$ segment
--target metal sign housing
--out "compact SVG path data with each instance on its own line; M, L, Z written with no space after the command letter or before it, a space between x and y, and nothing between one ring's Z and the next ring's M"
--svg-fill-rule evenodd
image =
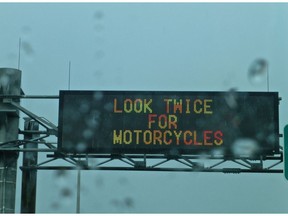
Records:
M248 157L273 155L279 153L279 141L278 92L212 92L140 91L60 91L58 148L63 152L68 153L103 154L157 154L184 155L219 154L229 157L250 156Z

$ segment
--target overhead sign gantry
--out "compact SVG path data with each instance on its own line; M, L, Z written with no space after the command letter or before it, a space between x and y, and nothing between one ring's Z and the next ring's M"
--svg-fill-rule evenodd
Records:
M283 152L279 142L279 100L277 92L190 92L166 91L60 91L60 96L26 95L20 88L20 70L5 68L0 71L4 81L0 92L1 134L5 135L0 143L2 188L8 187L11 182L6 181L9 169L15 170L18 153L23 152L22 196L21 213L35 212L35 201L29 196L36 196L36 170L117 170L140 171L218 172L229 173L282 173L283 169L277 167L283 160ZM48 120L33 113L20 105L20 99L59 99L59 120L58 127ZM2 208L1 212L14 212L15 190L14 182L9 203L4 199L1 204ZM20 111L26 115L24 130L18 129ZM288 130L285 126L285 148L287 153ZM46 154L47 159L37 160L37 153ZM56 137L58 142L47 141L50 136ZM17 92L6 92L15 85ZM97 163L89 163L90 158L97 158ZM63 160L62 165L52 163L57 160ZM24 138L20 140L16 134L23 134ZM7 190L2 190L2 196L6 196ZM8 178L16 178L15 173ZM121 163L112 163L116 160ZM38 130L40 125L43 130Z
M274 92L174 92L114 91L60 91L59 125L58 144L60 151L65 153L106 154L148 154L191 155L203 154L212 155L217 151L227 157L264 157L279 154L279 134L278 93Z

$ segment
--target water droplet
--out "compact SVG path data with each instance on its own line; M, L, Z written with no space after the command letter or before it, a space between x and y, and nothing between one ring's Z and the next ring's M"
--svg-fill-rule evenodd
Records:
M9 76L8 76L5 74L3 74L0 78L0 87L3 87L1 86L6 87L7 86L10 80Z
M248 77L251 83L254 84L262 83L266 80L266 76L268 71L268 62L264 59L256 59L251 65L249 68L248 73Z
M63 142L63 146L65 146L65 149L69 150L67 151L72 151L74 148L74 146L72 142L70 141L67 141Z
M67 175L67 171L65 170L56 170L55 172L55 176L58 177L66 177Z
M250 157L258 153L260 149L259 148L258 142L256 140L249 138L242 138L235 140L233 144L232 145L232 153L236 156L246 156Z
M85 120L87 126L92 129L98 128L100 121L99 123L101 116L101 112L100 112L97 110L96 110L91 113L90 114Z
M97 20L101 20L104 16L104 13L103 12L99 10L100 11L96 11L94 14L94 18Z
M30 43L26 41L22 41L22 43L21 43L23 51L28 55L33 55L34 53L34 51Z
M101 36L98 35L94 37L96 43L101 44L103 44L105 41L105 39Z
M94 29L96 32L100 32L104 30L104 25L100 24L96 24L94 27Z
M129 208L133 208L135 204L134 205L134 201L133 198L129 197L126 197L122 199L114 199L110 201L111 204L116 207L122 209Z
M22 32L25 34L29 34L31 32L31 28L28 26L23 26L22 28Z
M105 55L105 54L103 50L97 50L95 54L95 58L98 59L100 59L104 57Z
M268 143L275 143L277 140L277 138L275 134L270 134L267 139Z
M17 55L14 53L9 53L7 56L7 57L9 60L13 60L17 59Z
M66 170L56 170L54 174L56 178L56 182L55 180L56 185L60 187L60 188L66 185L68 177L68 174Z
M179 150L176 148L171 148L169 152L169 155L174 156L178 156L179 154Z
M256 138L259 140L261 140L265 139L265 134L262 130L262 133L261 131L256 134Z
M63 197L59 199L61 200L61 203L62 201L64 205L66 205L70 206L72 204L73 200L73 190L69 188L66 186L60 189L60 197Z
M34 154L30 152L27 152L26 155L26 159L28 159L34 161L36 160L36 158Z
M95 77L96 75L99 79L100 78L103 76L103 72L101 70L97 70L93 73Z
M83 135L84 139L89 139L93 137L93 131L89 129L85 129L87 130L84 130Z
M69 188L65 187L63 188L62 188L60 192L61 196L66 197L71 197L72 196L72 192Z
M118 182L119 180L119 184L124 185L128 184L128 179L126 177L123 177L119 178Z
M198 159L199 165L200 163L202 167L205 167L205 162L206 164L209 158L209 155L208 154L203 152L204 153L201 153L198 155Z
M68 134L72 132L72 126L67 124L63 126L63 132L64 134Z
M82 113L87 113L89 111L90 107L89 103L85 102L82 102L79 108L79 111Z
M85 152L87 148L87 144L83 142L81 142L77 144L76 147L76 151L79 152Z
M92 129L98 128L99 124L98 119L94 118L90 119L88 119L87 118L86 123L89 128L94 128Z
M134 206L134 200L130 197L126 197L123 202L124 202L124 206L128 208L133 208Z
M113 103L107 103L104 105L104 109L109 112L112 112L113 108Z
M213 157L218 158L222 158L224 154L224 153L223 149L214 149L211 153Z
M94 93L93 98L97 101L103 100L102 99L104 95L103 94L103 92L98 91Z
M79 160L77 161L76 170L79 171L80 171L84 169L84 167L87 167L88 166L88 162L84 160Z
M59 202L54 202L51 204L51 208L55 210L57 210L61 207L60 206Z
M237 107L237 97L236 90L235 88L231 88L225 95L225 100L228 106L233 109Z
M268 129L268 130L273 131L275 130L275 126L273 123L269 124Z
M98 187L102 187L104 184L104 182L103 178L99 177L97 177L95 181L96 186Z
M120 201L116 199L114 199L110 201L111 205L116 206L114 207L118 207L120 205Z
M89 167L93 168L97 168L98 160L95 158L88 158L88 161L87 162Z

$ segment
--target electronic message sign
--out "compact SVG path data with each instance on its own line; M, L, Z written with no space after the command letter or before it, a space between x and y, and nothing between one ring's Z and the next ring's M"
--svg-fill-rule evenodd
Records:
M207 92L143 91L60 91L59 118L59 130L58 141L60 150L67 153L120 154L209 154L218 151L227 156L244 155L271 155L279 153L278 102L278 93L274 92Z

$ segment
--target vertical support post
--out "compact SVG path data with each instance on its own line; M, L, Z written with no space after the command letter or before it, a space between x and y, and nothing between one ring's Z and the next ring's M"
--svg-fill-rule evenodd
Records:
M18 153L14 152L0 151L0 213L14 213L15 211L16 182L17 172L17 165ZM5 103L5 98L0 101L0 144L1 148L14 146L10 141L18 139L19 115L19 111L10 105ZM16 69L8 68L0 68L0 95L20 95L21 91L21 71ZM15 99L14 102L20 102L20 99Z
M288 180L288 126L287 124L284 128L284 175L287 180Z
M77 173L77 198L76 209L76 213L78 213L79 215L80 211L80 201L81 185L81 172L80 168L78 168Z
M267 80L267 92L269 92L269 65L267 61L266 62L266 66Z
M21 203L21 213L35 213L36 205L36 199L37 177L37 170L35 169L23 169L22 172L22 180ZM24 118L25 120L24 126L24 130L28 132L28 133L24 135L24 140L30 140L39 136L32 133L29 133L29 131L37 131L39 130L39 126L38 122L35 121L30 118ZM23 167L28 167L37 165L38 157L38 153L36 152L24 152L23 155ZM27 148L31 148L35 149L38 148L37 143L28 143L24 144L24 149Z

